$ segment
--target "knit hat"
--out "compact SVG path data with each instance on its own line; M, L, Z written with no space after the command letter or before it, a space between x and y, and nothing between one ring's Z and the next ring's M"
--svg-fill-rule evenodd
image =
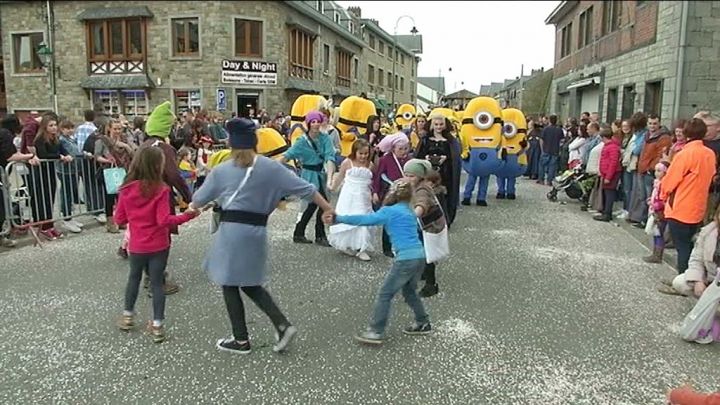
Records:
M168 138L175 120L175 116L172 111L170 101L165 101L154 109L150 115L145 126L145 130L148 136L155 136L164 138Z
M234 118L229 121L226 126L229 133L229 144L232 149L255 149L257 142L256 127L254 121L244 118Z
M409 144L408 136L401 132L397 132L397 133L390 135L385 136L377 145L378 149L383 153L389 152L397 145L405 145Z
M325 115L319 111L315 110L310 112L306 114L305 119L305 124L309 126L312 121L315 120L319 122L319 123L323 123L325 120Z
M420 178L425 178L432 169L432 165L429 161L420 159L411 159L405 163L403 169L404 173L408 173Z

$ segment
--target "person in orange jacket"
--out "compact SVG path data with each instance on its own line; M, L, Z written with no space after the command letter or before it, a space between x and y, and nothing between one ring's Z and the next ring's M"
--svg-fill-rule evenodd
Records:
M710 393L708 394L696 392L691 386L687 385L674 389L669 392L667 396L667 403L671 405L720 405L720 393Z
M666 202L664 212L670 232L678 254L677 263L678 273L683 274L688 267L689 258L693 247L693 237L702 224L705 213L711 182L716 172L714 152L702 143L707 130L705 123L699 119L692 119L685 124L684 132L687 138L687 144L675 157L660 185L661 199Z

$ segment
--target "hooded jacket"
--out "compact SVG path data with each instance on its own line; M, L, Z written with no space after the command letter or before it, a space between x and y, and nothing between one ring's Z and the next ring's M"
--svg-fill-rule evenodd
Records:
M603 183L603 188L608 189L616 188L622 170L621 159L621 149L619 141L613 137L609 142L605 143L604 147L602 148L599 165L599 170L600 176L604 179L609 180L608 184Z
M131 236L127 252L138 254L145 254L161 252L169 248L171 228L175 227L193 218L188 214L172 215L170 206L168 202L170 198L170 188L164 184L150 197L143 196L141 192L140 181L134 181L124 186L120 190L118 201L113 219L119 225L129 224L129 228Z

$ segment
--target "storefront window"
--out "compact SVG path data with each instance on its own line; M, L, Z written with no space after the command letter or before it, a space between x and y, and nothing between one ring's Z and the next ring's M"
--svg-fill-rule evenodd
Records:
M175 108L175 114L179 116L183 112L191 109L196 112L200 110L202 106L200 90L174 90Z
M129 117L140 116L146 116L148 113L148 101L146 92L143 90L96 90L93 94L93 105L96 110L100 107L107 115L118 114L123 114Z

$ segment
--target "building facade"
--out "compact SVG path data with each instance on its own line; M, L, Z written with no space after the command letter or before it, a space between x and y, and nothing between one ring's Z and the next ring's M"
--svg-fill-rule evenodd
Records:
M148 114L154 106L170 99L176 112L201 108L246 114L252 109L266 108L269 112L289 112L292 102L302 93L314 93L332 97L336 104L347 96L373 92L387 94L386 88L370 90L367 63L381 56L370 45L371 32L382 31L385 43L393 39L377 25L366 30L360 17L330 1L156 2L127 1L121 2L66 1L58 2L12 2L3 2L0 20L8 110L20 113L32 110L51 110L56 100L59 113L78 118L86 108L131 116ZM408 89L416 74L415 55L399 46L395 54L398 80L395 99L401 102L414 102L414 91ZM52 61L46 69L36 52L43 42L52 49ZM389 54L374 63L385 71L394 61Z
M480 91L480 95L496 98L503 108L516 108L521 110L528 116L537 116L547 113L548 97L553 75L552 69L547 71L543 68L539 69L532 69L530 75L526 75L512 79L507 79L502 83L496 82L489 85L482 85Z
M417 86L416 90L417 98L416 106L418 110L427 113L435 107L441 104L441 100L445 92L445 77L417 77Z
M668 120L690 116L699 109L718 109L720 105L720 66L717 62L720 56L720 1L562 1L545 22L556 26L555 63L551 94L551 109L562 117L579 116L581 112L598 112L604 122L610 122L618 118L627 118L637 111L655 113Z

